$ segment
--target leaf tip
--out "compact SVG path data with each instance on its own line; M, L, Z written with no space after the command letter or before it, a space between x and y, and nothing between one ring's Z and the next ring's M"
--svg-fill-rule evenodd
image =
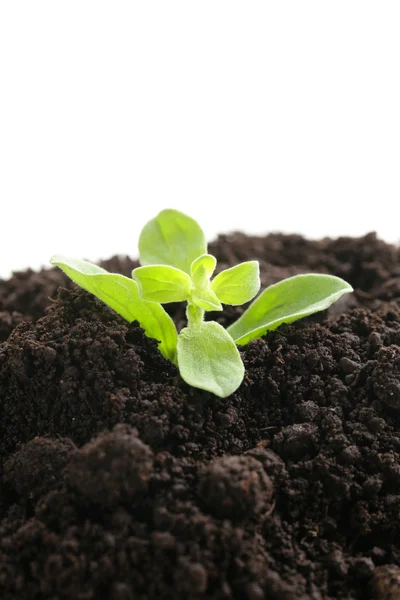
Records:
M62 257L59 255L53 255L50 259L50 261L49 261L51 265L55 265L55 266L59 265L60 262L62 262Z

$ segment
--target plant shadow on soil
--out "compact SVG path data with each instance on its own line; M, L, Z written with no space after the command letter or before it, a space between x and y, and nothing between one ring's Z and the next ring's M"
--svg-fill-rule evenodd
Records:
M162 357L155 341L146 338L137 323L128 324L89 294L77 288L58 269L18 273L0 284L0 591L1 600L148 600L152 599L323 600L331 598L392 600L400 598L400 251L369 234L361 238L308 241L299 236L274 234L253 238L239 233L220 237L209 246L222 269L244 260L259 259L263 286L297 273L324 272L344 277L356 290L325 312L282 328L241 348L247 375L238 391L224 400L188 386L181 380L175 367ZM136 263L128 258L115 257L102 263L105 268L128 275ZM241 314L243 307L229 307L221 314L211 315L226 327ZM183 323L183 305L167 306L179 328Z

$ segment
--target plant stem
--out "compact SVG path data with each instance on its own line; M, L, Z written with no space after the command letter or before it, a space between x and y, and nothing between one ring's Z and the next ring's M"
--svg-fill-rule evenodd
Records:
M195 327L199 327L203 321L205 310L190 302L188 303L186 311L186 315L188 323L189 328Z

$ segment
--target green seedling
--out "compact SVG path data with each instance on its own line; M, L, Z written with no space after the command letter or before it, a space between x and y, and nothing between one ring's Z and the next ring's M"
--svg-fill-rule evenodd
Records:
M354 291L342 278L321 274L307 274L294 276L266 288L231 326L225 329L216 321L204 321L205 311L222 311L222 305L242 305L253 299L260 290L259 265L257 261L248 261L222 271L213 278L217 262L214 256L207 253L207 244L203 231L195 220L176 210L165 209L145 225L139 237L139 253L141 266L132 271L132 278L110 273L87 261L55 256L51 259L51 264L59 266L72 280L104 302L129 322L138 321L148 336L158 340L161 353L177 365L184 381L190 385L213 393L220 397L227 397L239 387L244 377L244 367L237 345L244 345L285 323L290 323L327 308L344 294ZM186 302L187 325L178 333L172 320L161 305L171 302Z

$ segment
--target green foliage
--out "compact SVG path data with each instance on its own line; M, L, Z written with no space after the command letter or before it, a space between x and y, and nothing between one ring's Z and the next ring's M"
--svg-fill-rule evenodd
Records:
M191 291L191 277L186 273L175 267L162 265L152 265L137 268L132 273L132 277L139 285L142 298L149 301L163 303L186 301Z
M129 322L138 321L148 337L154 338L160 341L159 348L163 355L174 362L176 361L177 332L173 321L160 304L143 300L139 293L139 287L135 281L122 275L109 273L105 270L87 261L68 258L58 255L51 258L51 264L58 266L76 283L86 290L93 294Z
M139 238L140 267L132 271L132 279L116 274L111 274L101 268L86 261L70 259L60 256L53 257L51 263L60 267L72 280L96 296L130 322L137 320L148 335L160 341L160 352L178 365L181 376L188 384L223 397L230 395L238 388L244 378L244 367L236 344L243 345L284 323L289 323L327 308L344 294L352 291L351 286L340 278L328 275L312 274L291 277L269 287L247 308L240 318L226 330L218 323L204 320L205 311L222 311L222 304L241 305L253 299L260 289L259 265L257 261L248 261L222 271L212 279L216 266L216 258L208 254L204 233L196 221L176 210L166 209L145 225ZM160 304L187 301L187 326L178 334L172 321Z
M215 269L217 262L215 257L211 255L207 254L203 254L197 258L193 261L190 268L190 272L194 285L198 288L205 286L210 279Z
M352 287L339 277L321 274L304 274L288 278L266 288L237 321L230 326L227 330L237 344L244 345L253 339L261 337L267 332L275 329L284 323L290 323L307 316L326 309L343 295L352 291Z
M191 299L194 304L206 311L222 311L222 306L220 300L211 288L210 283L210 278L214 271L216 266L216 258L208 254L203 254L193 261L190 268L193 288L192 290Z
M211 288L218 297L222 303L232 305L241 305L251 300L257 293L260 287L259 269L259 265L257 261L245 262L223 271L216 276L211 285Z
M226 330L216 322L211 321L202 323L197 327L186 327L179 333L177 351L178 363L181 376L188 384L211 392L223 398L241 385L244 374L244 366L237 347Z
M207 251L207 245L204 233L195 220L179 211L171 209L165 209L145 225L139 237L139 249L140 261L142 265L170 265L189 273L193 260Z
M198 290L194 289L192 293L191 299L194 304L206 311L222 311L222 306L220 301L217 296L208 286L203 289Z

